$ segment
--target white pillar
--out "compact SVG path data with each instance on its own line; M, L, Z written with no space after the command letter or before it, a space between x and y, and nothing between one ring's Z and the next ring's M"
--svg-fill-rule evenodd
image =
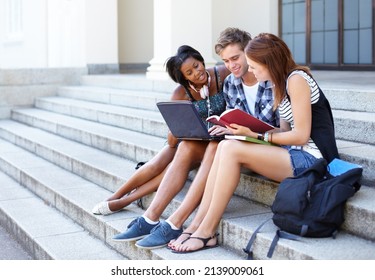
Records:
M86 4L86 47L86 60L87 64L92 65L102 66L109 65L118 66L118 20L117 16L118 12L118 0L85 0Z
M84 20L85 10L85 1L83 0L72 1L66 0L47 0L48 10L47 37L48 51L47 53L48 67L86 67L85 54L85 24Z
M167 79L168 77L164 66L165 62L168 58L176 53L178 47L182 45L189 45L198 50L204 58L207 67L215 65L217 61L213 58L212 33L212 0L192 0L188 1L164 0L154 0L154 56L150 63L146 74L148 79Z

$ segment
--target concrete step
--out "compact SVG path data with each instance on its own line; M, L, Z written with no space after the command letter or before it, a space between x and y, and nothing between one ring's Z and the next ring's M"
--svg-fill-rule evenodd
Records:
M223 259L243 259L245 256L241 249L246 246L250 236L260 223L271 216L269 207L236 196L232 198L218 230L220 234L220 247L214 249L186 255L177 255L164 248L150 251L139 249L134 246L134 242L112 242L111 236L123 230L126 225L143 211L133 204L125 210L109 216L96 216L90 213L91 206L98 200L109 195L108 191L46 161L8 142L0 140L1 151L1 170L45 201L49 205L72 219L87 231L111 248L131 259ZM304 238L299 241L280 240L273 257L275 259L375 259L375 243L341 231L336 239L328 238L320 239ZM276 228L270 221L259 234L254 245L254 257L260 259L265 259L266 251L272 240ZM31 194L25 195L13 191L13 187L1 192L3 196L11 199L14 206L14 196L20 196L19 199L26 200ZM86 250L79 248L82 255L77 256L76 248L71 246L68 253L78 259L87 259ZM28 209L34 209L34 216L40 218L40 207L30 203ZM65 249L64 238L56 238L55 234L50 242L55 242ZM61 234L61 227L55 225L61 221L53 215L53 229ZM43 220L45 224L52 224L45 213ZM183 199L184 193L180 193L177 197L176 201ZM22 225L30 221L28 211L27 219L22 220ZM16 212L23 213L19 208L26 204L21 202ZM29 201L35 201L34 196ZM71 244L71 239L65 241ZM7 214L11 211L7 209ZM45 172L48 168L49 172Z
M150 92L162 92L170 94L176 87L176 83L169 79L161 80L155 80L147 79L145 73L141 73L129 74L131 73L123 75L83 75L81 79L81 85L86 86L107 88L124 89L141 92L147 91Z
M337 144L339 152L341 158L350 162L357 163L363 167L363 175L362 182L368 186L375 187L375 156L375 146L373 145L358 143L349 141L337 140Z
M353 79L353 74L348 73L352 77L343 77L346 75L341 73L335 75L344 76L336 81L330 73L324 73L324 71L313 71L313 74L329 101L333 109L354 111L375 112L375 91L373 86L366 81L367 84L359 82L357 85ZM83 75L81 81L82 85L90 87L100 87L110 89L112 88L139 92L138 95L143 94L140 92L153 92L162 93L162 92L170 94L176 86L176 84L170 80L149 80L143 72L138 74L114 75ZM368 79L372 79L373 74L369 73L370 77L372 77Z
M333 110L333 113L335 125L335 131L337 139L369 144L374 145L375 143L375 112L363 112L351 111L337 110Z
M143 130L140 124L136 129L136 125L130 130L120 128L95 122L68 116L33 108L27 109L17 109L12 112L12 118L17 121L61 136L111 153L117 155L136 161L143 161L152 158L164 145L166 141L166 137L165 138L149 135L135 131L133 130ZM166 136L165 126L163 122L153 122L154 126L152 129L164 131Z
M12 111L12 118L17 121L35 127L39 128L99 149L137 161L143 161L148 160L154 156L161 148L165 144L166 138L157 137L102 124L94 121L90 121L37 109L30 108L26 109L17 109ZM340 156L344 159L360 164L364 167L364 174L363 179L365 184L369 186L375 186L375 147L374 145L360 143L349 141L337 140ZM146 126L139 125L138 128L133 127L133 130L144 130L150 132L159 130L159 134L166 134L167 129L165 125L162 121L148 122L141 118L139 123L146 122L151 126ZM95 119L95 113L93 113L92 119ZM373 130L368 133L373 135Z
M134 172L135 162L74 141L69 140L60 136L55 135L42 130L34 128L12 121L7 120L0 122L0 137L29 151L59 166L99 185L113 191L124 182L125 178L129 176ZM149 156L142 159L149 159Z
M0 225L0 246L2 249L0 252L0 260L33 260L33 258L18 241L19 240L15 239L13 234L11 235L1 222Z
M322 88L333 109L344 110L349 111L370 112L375 113L375 91L373 86L372 89L367 88L362 90L361 87L354 88L340 88L340 85L335 85L335 87L328 85L324 88L323 86Z
M38 98L35 103L35 107L39 109L70 116L84 119L104 124L123 128L161 137L167 137L168 129L159 111L154 111L142 109L138 109L127 107L79 100L61 97L48 97L46 98Z
M130 177L134 170L135 163L82 144L74 142L46 132L17 123L10 121L2 121L0 124L0 137L29 151L43 158L108 190L114 192L128 178ZM372 221L375 217L375 206L368 202L367 197L371 198L375 198L375 188L366 188L366 195L355 200L350 205L347 212L347 221L344 225L347 231L352 232L370 239L375 239L375 225L369 225L364 228L362 222L364 220ZM236 195L245 199L250 200L267 205L271 205L277 190L277 184L250 173L245 173L241 175L241 181L237 189ZM172 214L166 211L166 215Z
M375 259L375 245L374 241L370 241L350 234L344 231L340 231L335 239L331 238L302 238L297 241L284 239L280 239L273 255L272 259L282 259L305 260L309 259L316 260L341 260L345 259L366 260ZM242 248L246 247L248 241L255 230L261 223L272 217L272 213L270 213L234 218L229 221L223 221L223 226L224 246L231 244L236 248ZM253 248L254 256L255 259L267 259L266 256L271 243L276 233L276 228L270 220L257 235Z
M47 97L36 99L36 107L42 109L81 118L121 127L129 129L133 129L144 133L165 135L167 128L159 112L150 112L150 110L140 109L136 109L120 106L107 105L94 102L81 101L68 98L56 97ZM335 118L336 132L338 139L349 140L356 142L374 144L373 136L374 114L366 112L355 112L340 110L332 110ZM147 130L151 126L155 126L155 121L158 126L156 130ZM134 128L130 127L134 124ZM163 132L158 133L159 130Z
M115 105L120 106L124 106L151 110L158 111L156 103L160 101L166 101L170 99L170 92L169 94L162 92L156 92L148 91L147 89L140 91L133 90L129 89L113 88L106 88L90 86L77 86L75 87L63 87L59 88L58 92L58 96L68 98Z
M45 208L56 209L73 220L96 238L101 240L100 244L110 247L120 254L131 259L181 259L180 255L173 254L167 248L150 251L138 249L133 242L125 243L114 242L110 238L115 234L121 232L128 223L144 211L134 205L127 206L126 210L109 216L93 215L90 210L97 202L110 195L109 191L51 163L6 141L0 140L1 151L0 156L1 164L0 170L10 176L20 184L33 192L32 201L36 195L46 203L42 203ZM242 257L223 247L219 247L201 254L187 255L185 259L241 259ZM81 251L81 256L77 256L76 249L69 246L69 254L76 255L76 259L88 259L90 255L86 256L87 252L82 246L77 248ZM43 224L53 224L55 231L62 235L57 217L52 216L54 223L50 222L48 216L43 219ZM0 191L2 197L8 197L8 193L12 192L12 187ZM61 250L67 250L60 244L64 244L64 238L56 238ZM20 204L15 212L25 214L19 207L24 207L25 203ZM36 211L40 211L40 205L29 205ZM15 191L9 200L14 202ZM35 217L39 217L42 213L33 213ZM83 239L79 242L86 244L87 240ZM36 244L27 244L30 249ZM108 258L116 259L117 255ZM33 236L29 242L37 238ZM20 221L22 225L27 221ZM55 242L52 237L50 242ZM43 258L36 255L38 259Z
M40 198L0 171L0 181L2 182L0 190L0 223L5 226L8 232L17 237L23 248L27 250L34 259L83 260L121 260L126 258L113 249L109 248L108 246L79 225L69 217L64 215L52 206L50 201L45 201ZM38 166L39 169L44 167ZM22 178L26 179L26 175Z
M137 131L161 137L166 137L168 129L160 113L144 109L138 109L121 106L104 104L61 97L47 97L43 98L38 98L34 104L37 108L84 119ZM338 110L333 110L335 121L336 137L339 139L371 144L375 144L375 113L363 112L357 112Z
M35 104L39 109L16 109L11 117L19 123L10 120L0 122L0 137L7 141L0 140L0 170L30 190L48 204L73 220L85 231L101 241L103 245L114 249L117 254L133 259L244 259L242 248L246 246L248 239L258 225L271 215L270 207L279 185L247 171L242 174L240 183L219 226L221 247L194 254L176 255L165 249L149 251L137 249L133 243L114 243L109 237L119 232L135 217L144 212L135 205L131 205L124 211L105 217L91 215L91 208L118 188L133 173L136 162L150 159L165 143L165 126L157 115L155 102L168 100L175 84L170 81L148 81L144 75L113 75L109 76L83 76L81 87L65 87L60 89L58 98L39 98ZM345 212L346 220L337 240L304 238L300 241L281 240L273 256L277 259L374 259L375 227L374 223L375 211L373 203L375 196L375 184L373 132L374 94L372 88L361 88L357 89L332 87L323 83L322 87L334 109L340 156L344 159L361 164L364 168L364 186L347 204ZM259 234L254 247L255 258L264 259L276 229L270 221ZM164 212L163 217L169 216L180 204L189 185L189 181ZM144 205L148 206L153 196L144 197ZM191 179L196 174L192 170Z

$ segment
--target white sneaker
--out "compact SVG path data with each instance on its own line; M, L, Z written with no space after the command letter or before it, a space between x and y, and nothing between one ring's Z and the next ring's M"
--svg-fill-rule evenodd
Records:
M114 213L118 211L111 211L109 208L109 202L107 201L103 201L94 206L93 210L92 208L92 213L96 215L109 215Z

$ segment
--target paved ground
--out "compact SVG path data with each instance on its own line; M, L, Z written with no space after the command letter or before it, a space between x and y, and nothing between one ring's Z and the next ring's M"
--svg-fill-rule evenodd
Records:
M10 236L4 228L0 225L0 260L32 260L32 257Z

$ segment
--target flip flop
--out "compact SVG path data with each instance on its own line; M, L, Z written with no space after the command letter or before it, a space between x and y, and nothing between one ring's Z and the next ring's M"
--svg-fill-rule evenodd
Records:
M171 252L178 254L184 254L196 252L213 248L218 247L217 241L215 245L207 246L207 243L212 239L218 236L220 234L216 233L216 234L212 236L207 238L197 237L193 237L191 236L182 242L181 244L185 243L187 240L192 239L197 239L201 241L202 241L203 245L202 247L195 250L185 251L179 251L172 249L171 248Z

